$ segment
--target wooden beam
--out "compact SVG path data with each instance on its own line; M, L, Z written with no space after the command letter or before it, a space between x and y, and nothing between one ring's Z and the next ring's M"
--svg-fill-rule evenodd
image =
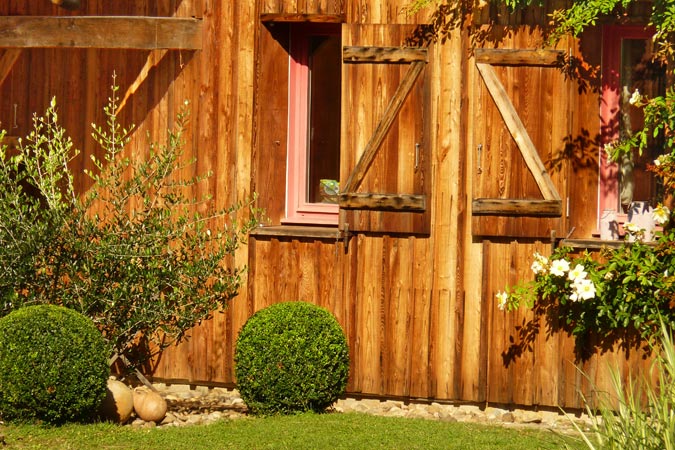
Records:
M345 22L345 15L311 14L295 14L291 13L281 14L276 14L268 13L266 14L261 14L260 18L263 23L285 22L292 23L312 22L313 23L341 23Z
M339 204L341 208L346 209L372 210L383 211L422 212L426 210L426 196L422 195L404 194L385 194L363 193L344 193L339 195Z
M517 216L540 217L562 217L562 202L558 200L529 200L507 199L494 199L482 198L472 200L472 215L479 215Z
M494 65L542 66L543 67L550 67L559 66L562 64L565 53L561 50L529 49L482 49L480 48L475 50L475 59L477 63L482 63Z
M280 226L260 226L250 231L248 235L255 238L264 237L280 237L301 238L324 239L329 239L334 240L340 238L340 231L334 226L318 227L320 226L304 226L282 225Z
M506 91L499 80L493 68L490 64L482 63L477 63L476 65L485 83L487 88L504 120L504 122L516 143L545 200L559 200L561 199L553 182L540 158L536 148L510 100Z
M2 84L11 71L16 61L21 54L21 49L6 49L0 58L0 85Z
M428 62L427 48L409 47L372 47L350 46L343 47L343 61L347 63L410 63L416 61Z
M202 48L202 20L190 18L126 16L122 17L96 16L0 16L0 47L27 48L113 48L136 49L183 49L196 50Z
M345 184L344 192L355 192L362 182L366 172L373 162L379 148L382 144L394 120L402 107L405 100L409 94L415 82L425 67L425 63L420 61L415 61L411 65L394 94L376 128L375 132L368 142L360 158Z

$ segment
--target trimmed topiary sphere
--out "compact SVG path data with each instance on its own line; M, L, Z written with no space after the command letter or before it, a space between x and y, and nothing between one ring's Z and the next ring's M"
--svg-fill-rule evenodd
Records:
M286 302L273 305L254 314L241 329L235 348L235 373L239 392L252 413L257 415L284 414L308 411L321 412L334 403L345 390L349 373L349 351L346 338L338 322L330 312L313 304L298 302Z
M97 409L105 397L109 370L104 339L91 320L73 310L53 305L37 305L19 309L0 319L0 418L10 421L44 422L57 424L73 421L85 421L95 417Z

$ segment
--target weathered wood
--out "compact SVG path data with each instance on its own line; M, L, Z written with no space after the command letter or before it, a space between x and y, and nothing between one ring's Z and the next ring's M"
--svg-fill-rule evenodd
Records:
M198 50L202 48L202 21L197 19L172 17L116 17L94 16L61 16L57 17L45 16L38 17L30 16L0 16L0 47L29 48L65 47L72 48L178 49Z
M307 238L313 238L334 240L340 238L340 233L336 227L324 227L302 226L295 226L285 225L283 226L273 226L271 227L261 226L251 231L249 234L254 237L284 237Z
M427 49L415 47L371 47L345 46L343 49L343 59L345 63L411 63L416 61L427 62L428 60Z
M472 215L493 215L543 217L560 217L562 214L562 202L558 200L531 200L509 199L474 199L472 202Z
M424 69L400 107L400 111L392 117L389 131L382 135L378 150L372 153L372 160L360 183L359 191L374 193L402 193L428 196L431 179L432 144L430 136L433 125L431 118L430 65L426 65ZM366 150L373 140L383 118L392 104L390 100L412 69L400 64L345 64L343 66L343 113L341 145L341 179L346 181L352 174L351 169L356 167L368 154ZM351 231L425 234L429 232L431 220L431 210L428 206L424 212L415 212L355 209L341 210L340 224L349 223ZM415 30L409 26L363 25L351 25L343 27L343 47L401 48ZM355 192L343 188L343 193Z
M550 67L561 66L565 55L564 51L558 50L536 49L499 49L477 48L475 51L475 59L477 63L483 63L493 65L541 66L544 67Z
M0 140L0 145L11 147L15 147L19 145L18 144L19 137L15 136L12 136L6 135L1 139Z
M184 168L183 176L212 170L215 175L187 193L198 198L211 194L214 203L198 205L224 207L255 192L268 217L265 226L255 231L228 264L248 265L245 283L226 311L192 330L190 340L166 352L143 373L155 380L234 387L233 351L239 329L254 312L278 301L301 300L324 306L336 316L347 336L351 355L348 393L358 395L478 402L514 403L571 408L584 406L579 391L592 394L592 387L574 366L574 341L561 332L548 337L543 331L524 352L508 364L504 361L529 311L506 313L496 308L494 294L530 276L531 253L551 251L550 232L554 227L562 238L574 226L575 237L590 238L596 227L594 196L597 190L598 81L562 83L564 75L553 67L553 52L545 65L530 52L540 37L536 28L518 25L528 15L497 18L506 25L482 29L502 47L526 50L524 54L505 49L484 62L480 49L475 59L467 55L472 40L465 29L451 29L444 42L429 46L426 68L401 108L359 189L364 192L425 193L427 205L424 213L348 210L350 229L376 230L343 238L335 227L282 227L287 144L288 29L295 14L335 14L344 9L343 44L353 48L388 46L400 50L421 19L397 13L406 0L392 2L312 0L263 0L259 2L207 2L202 0L117 2L87 0L87 12L114 15L203 17L204 44L199 52L58 48L0 49L0 57L20 51L0 85L0 121L14 137L30 133L33 112L41 113L53 95L57 98L60 119L83 154L71 163L76 173L93 168L88 155L102 155L90 136L90 122L105 123L100 109L107 99L113 71L126 103L119 113L121 125L137 124L127 155L140 159L148 151L146 135L161 140L184 100L189 99L193 115L185 137L185 159L197 157L197 165ZM570 196L569 218L565 204L562 218L482 215L472 215L472 199L538 198L539 192L473 62L493 64L501 82L563 199ZM350 82L344 89L344 140L341 181L347 180L407 68L400 64L347 64L342 67ZM640 370L639 351L627 357L616 347L578 364L602 390L608 386L607 364L617 365L625 377L629 369ZM49 2L0 2L0 15L28 17L56 12ZM559 47L585 59L579 67L591 73L600 62L598 46L571 39ZM425 236L410 234L419 216L431 216ZM289 15L278 22L261 24L261 11ZM598 240L574 240L576 248L612 245ZM91 184L85 176L75 181L79 193ZM477 145L483 144L481 159L477 157ZM410 22L405 28L391 25L398 22ZM112 37L128 42L133 36Z
M382 117L378 124L374 133L365 148L361 157L348 178L343 189L346 193L356 191L361 184L368 169L371 165L391 126L396 116L401 109L405 100L413 87L415 82L423 70L425 66L424 62L417 61L412 63L409 69L401 83L397 88Z
M146 80L152 67L157 67L169 50L153 50L149 54L145 64L132 84L127 89L124 95L120 101L117 108L117 113L119 114L126 104L129 99Z
M0 60L0 85L2 84L11 71L16 61L21 54L21 49L5 49Z
M421 212L426 210L426 198L424 195L404 194L386 194L364 193L343 193L339 195L339 203L341 208L348 209L376 210L389 211L416 211Z
M51 0L52 3L61 7L65 9L71 10L75 10L80 8L81 4L80 5L80 0Z
M560 196L547 171L539 156L536 148L532 142L526 129L514 108L506 92L490 64L478 63L476 65L484 81L514 140L515 140L527 166L530 170L545 200L560 200Z
M261 23L272 23L276 22L281 23L301 23L305 22L318 23L341 23L345 21L345 17L343 15L331 14L311 14L289 13L265 13L260 16Z

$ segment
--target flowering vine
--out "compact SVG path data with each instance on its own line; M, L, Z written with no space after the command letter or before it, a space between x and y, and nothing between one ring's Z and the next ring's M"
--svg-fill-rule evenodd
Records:
M588 251L576 252L568 247L559 247L548 257L535 252L531 266L535 279L496 293L497 307L505 311L512 311L523 305L534 310L535 316L546 315L549 326L566 330L577 339L578 350L585 347L592 335L600 341L633 333L638 341L648 341L659 332L661 319L675 326L675 232L671 228L657 234L657 241L646 244L642 239L643 230L631 224L625 224L626 231L632 239L615 248L604 247L595 259ZM666 225L671 213L667 207L660 205L654 210L653 217L659 225Z

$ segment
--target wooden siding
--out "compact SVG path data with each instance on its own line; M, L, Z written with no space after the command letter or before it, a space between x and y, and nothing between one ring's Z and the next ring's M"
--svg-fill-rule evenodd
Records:
M99 152L90 136L90 122L100 123L114 72L124 103L120 117L124 123L138 125L129 153L136 158L144 155L146 133L160 140L184 100L189 100L192 113L185 157L197 156L196 172L212 171L215 175L196 189L195 195L211 194L219 208L256 193L269 219L264 232L254 234L233 260L249 266L246 286L228 308L193 330L191 340L164 352L147 371L153 378L201 384L234 384L233 353L238 331L253 312L279 301L296 300L312 302L328 308L343 326L352 352L349 393L375 396L581 408L580 389L590 393L590 384L574 366L574 344L568 335L540 333L529 348L515 356L512 346L529 312L506 314L495 307L495 293L528 276L532 252L549 253L551 230L562 236L590 238L596 226L597 141L599 130L596 74L600 52L591 30L587 40L569 40L559 47L578 61L569 72L584 75L569 82L558 69L502 66L496 69L563 201L562 218L473 218L472 201L479 189L499 198L500 183L514 197L536 196L540 191L523 164L516 168L516 151L477 70L474 48L535 49L548 11L538 9L511 16L491 6L476 13L474 25L497 20L481 34L449 26L429 49L424 92L417 93L430 120L420 125L414 109L404 107L396 134L408 146L418 130L428 126L428 230L423 234L379 232L355 233L344 239L336 228L321 229L282 227L286 179L288 18L344 20L345 28L369 30L348 45L400 45L383 41L393 24L410 28L434 20L428 11L411 17L400 13L407 1L305 0L214 1L176 0L125 2L87 1L82 11L66 12L42 0L0 3L0 16L33 15L76 15L194 17L202 21L202 50L48 49L38 48L0 49L0 126L16 137L29 133L32 114L44 111L51 97L56 96L62 121L83 155L73 162L75 170L92 168L88 154ZM600 389L608 386L607 364L618 363L624 375L645 365L638 352L600 352L581 365ZM383 94L359 100L360 116L349 123L351 131L376 119L388 97ZM410 169L390 158L376 162L377 181ZM90 187L86 176L77 180L81 192ZM485 150L479 161L476 150L480 142ZM394 143L385 142L395 153L402 150ZM343 164L355 165L356 153ZM353 167L343 167L343 181Z

